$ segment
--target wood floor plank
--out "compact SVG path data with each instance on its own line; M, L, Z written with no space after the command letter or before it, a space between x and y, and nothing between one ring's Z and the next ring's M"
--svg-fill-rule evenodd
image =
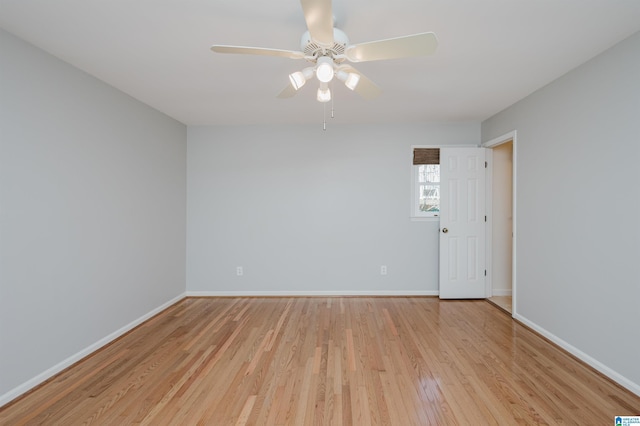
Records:
M0 408L0 425L125 425L129 424L168 425L363 425L534 424L610 424L615 415L640 415L640 398L606 378L484 301L443 301L426 297L325 298L186 298L16 401Z

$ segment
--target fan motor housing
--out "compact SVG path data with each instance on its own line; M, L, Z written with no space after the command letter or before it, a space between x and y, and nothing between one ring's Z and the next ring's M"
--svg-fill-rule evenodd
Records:
M349 42L348 38L342 30L335 28L333 29L334 43L331 47L323 47L312 39L309 31L306 31L303 35L301 41L301 51L304 52L305 56L314 58L313 63L318 57L325 56L330 56L337 63L344 61L344 58L339 58L345 54L346 48Z

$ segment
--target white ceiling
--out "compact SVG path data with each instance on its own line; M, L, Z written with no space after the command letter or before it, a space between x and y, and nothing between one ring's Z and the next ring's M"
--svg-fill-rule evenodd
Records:
M300 38L306 27L298 0L0 0L0 23L1 27L176 119L189 125L283 123L321 123L324 106L315 100L315 87L309 83L292 99L276 99L276 95L287 85L287 75L308 65L305 61L259 56L213 54L209 49L213 43L299 50ZM384 94L372 101L364 101L342 86L334 88L336 123L364 123L434 121L478 121L486 119L630 35L640 30L640 0L334 0L333 11L339 28L346 32L353 44L428 31L436 32L440 47L433 56L355 64L358 70L378 84Z

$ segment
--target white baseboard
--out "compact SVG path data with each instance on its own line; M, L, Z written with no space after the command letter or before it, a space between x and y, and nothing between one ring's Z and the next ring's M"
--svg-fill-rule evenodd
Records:
M493 289L492 292L492 296L512 296L512 289Z
M43 372L6 393L0 396L0 407L6 404L57 374L58 373L126 333L150 318L157 314L184 298L185 294L183 293L149 312L105 337Z
M343 291L186 291L186 297L280 297L297 297L304 296L308 297L315 296L325 297L342 296L360 296L364 297L369 296L438 296L438 291L370 291L352 291L347 290Z
M518 314L514 314L513 318L517 320L546 338L587 364L627 389L639 396L640 396L640 385L630 380L588 355L580 350L524 317Z

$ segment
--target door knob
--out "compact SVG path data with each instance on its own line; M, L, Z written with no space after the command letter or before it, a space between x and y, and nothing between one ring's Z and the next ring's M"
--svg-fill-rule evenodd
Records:
M448 233L448 229L447 228L443 228L442 231L444 233Z

